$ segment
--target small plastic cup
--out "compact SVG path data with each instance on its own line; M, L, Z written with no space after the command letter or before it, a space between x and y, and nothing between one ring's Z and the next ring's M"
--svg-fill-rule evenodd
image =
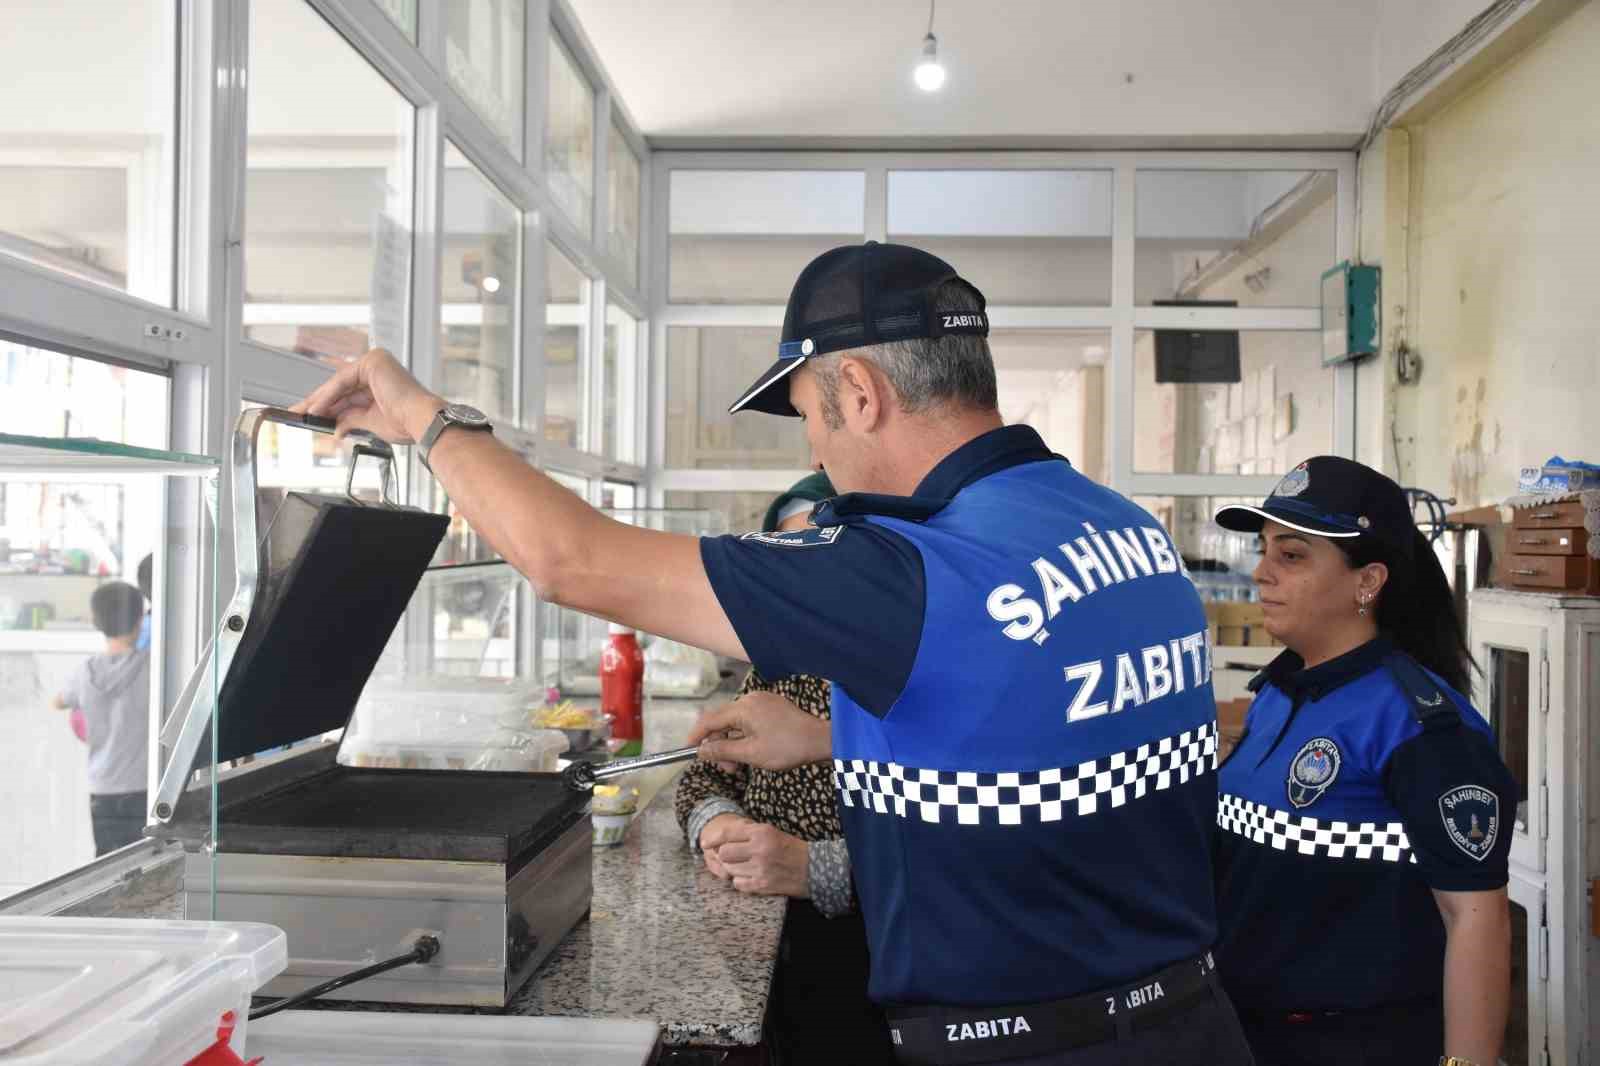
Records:
M623 841L632 816L628 814L597 814L591 814L593 826L593 845L597 847L620 845Z

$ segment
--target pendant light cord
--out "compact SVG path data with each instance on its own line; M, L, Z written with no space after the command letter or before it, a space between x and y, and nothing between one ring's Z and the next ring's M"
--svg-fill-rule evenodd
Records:
M927 33L928 36L933 36L933 31L934 21L936 6L936 0L930 0L930 15Z

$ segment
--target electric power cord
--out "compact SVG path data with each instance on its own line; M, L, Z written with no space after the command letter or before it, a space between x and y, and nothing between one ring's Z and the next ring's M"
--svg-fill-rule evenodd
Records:
M255 1020L303 1004L346 986L403 966L428 963L437 955L441 946L439 939L431 935L423 935L418 938L413 948L409 953L386 960L325 982L292 996L270 1002L249 1012L249 1020Z

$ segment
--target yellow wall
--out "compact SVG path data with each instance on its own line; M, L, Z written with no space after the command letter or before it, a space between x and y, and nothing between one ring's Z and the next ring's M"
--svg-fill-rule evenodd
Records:
M1371 247L1373 200L1363 202L1363 242L1369 259L1383 256L1386 284L1401 285L1385 299L1385 341L1393 342L1402 310L1405 340L1425 360L1419 385L1388 387L1399 479L1456 498L1463 507L1498 501L1514 491L1518 468L1556 454L1600 460L1600 60L1600 4L1591 0L1503 67L1423 122L1388 140L1381 166L1364 159L1364 193L1376 184L1379 169L1404 187L1387 189L1381 253Z

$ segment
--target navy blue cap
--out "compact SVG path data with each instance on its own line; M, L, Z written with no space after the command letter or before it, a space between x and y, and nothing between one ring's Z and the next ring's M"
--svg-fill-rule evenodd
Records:
M787 389L772 388L812 357L886 342L958 334L988 335L989 329L984 296L942 259L915 247L869 241L863 244L837 247L816 257L798 276L787 305L777 362L760 376L729 408L731 414L746 408L796 418L799 413L789 402ZM936 307L938 290L949 281L965 287L976 300L977 310Z
M1259 533L1268 519L1307 534L1336 539L1371 537L1388 545L1408 560L1412 555L1416 527L1405 491L1390 478L1363 464L1337 456L1317 456L1300 463L1281 480L1260 506L1232 505L1221 508L1214 517L1218 525L1238 532Z

